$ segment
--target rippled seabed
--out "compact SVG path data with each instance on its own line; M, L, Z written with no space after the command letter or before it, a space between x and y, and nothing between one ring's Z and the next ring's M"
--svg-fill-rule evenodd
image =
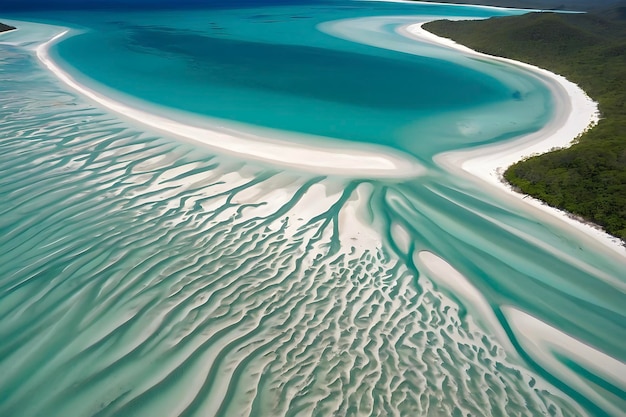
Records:
M403 183L315 176L273 169L211 155L201 149L140 130L96 108L66 90L38 66L31 52L0 44L0 196L0 416L201 415L366 415L542 415L619 414L624 408L624 381L594 367L538 332L526 332L523 325L537 317L617 359L617 371L625 355L623 262L579 246L566 231L539 223L465 182L432 169L427 176ZM463 291L427 267L439 255L468 279ZM446 275L461 286L462 276L447 266ZM472 284L486 297L470 296Z

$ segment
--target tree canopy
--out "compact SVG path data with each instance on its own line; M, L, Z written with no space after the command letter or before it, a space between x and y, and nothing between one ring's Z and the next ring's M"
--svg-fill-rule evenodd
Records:
M549 205L563 209L601 226L608 232L626 242L626 7L616 7L599 13L579 14L545 13L533 13L517 16L493 18L482 21L437 21L426 24L424 28L440 36L452 39L479 51L530 63L562 75L577 84L599 103L601 118L599 124L579 137L573 146L526 159L513 165L506 170L504 177L520 191L545 201Z

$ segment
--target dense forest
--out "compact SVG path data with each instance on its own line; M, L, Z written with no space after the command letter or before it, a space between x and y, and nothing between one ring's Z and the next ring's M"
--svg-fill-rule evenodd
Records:
M428 23L424 28L436 34L452 39L479 51L534 64L562 75L579 85L599 104L601 119L598 125L579 137L572 147L529 158L512 165L504 174L505 178L520 191L540 199L553 206L566 210L601 226L610 233L626 242L626 7L621 6L605 10L600 13L576 14L538 13L476 21L451 22L446 20Z

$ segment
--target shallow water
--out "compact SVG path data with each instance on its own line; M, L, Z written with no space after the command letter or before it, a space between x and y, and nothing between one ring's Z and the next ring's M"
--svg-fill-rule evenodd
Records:
M475 116L492 104L536 107L531 102L548 96L534 78L519 80L500 65L483 75L480 68L495 66L419 46L394 34L393 27L408 21L406 6L384 4L364 10L333 8L314 14L321 24L329 15L360 18L318 27L305 19L289 19L278 54L275 43L280 29L254 32L252 22L235 24L256 10L194 12L188 20L169 20L196 30L208 12L230 29L240 29L226 52L189 68L190 45L178 32L163 30L163 14L120 14L116 24L96 13L89 23L82 14L63 14L67 24L88 24L94 30L59 44L57 53L88 85L111 84L104 90L120 100L125 93L156 102L149 108L165 112L165 106L241 122L275 129L315 134L353 141L383 143L417 156L429 169L424 176L400 182L309 174L221 156L127 122L90 104L40 67L29 45L6 45L25 33L2 34L0 88L0 354L0 415L501 415L619 415L624 408L624 304L624 260L599 250L556 223L540 223L533 213L467 179L454 177L430 162L435 153L502 139L500 129L474 136L451 134L460 114L468 122L492 124ZM393 68L401 77L369 85L368 106L351 96L363 80L315 89L302 71L315 61L313 51L297 47L311 36L320 60L342 60L336 75L343 81L366 62L369 76L384 79L385 68ZM167 63L169 73L205 74L219 62L236 71L217 72L211 84L162 72L141 74L146 84L132 83L120 73L137 75L143 58ZM263 62L258 86L234 50L259 51L284 56L283 61ZM505 114L517 125L505 135L538 128L547 118L530 110ZM461 97L438 78L483 81L485 93ZM173 93L192 94L186 86L198 85L198 98L219 84L221 101L181 99ZM511 97L511 81L528 87L529 102ZM98 39L111 44L86 56L83 41ZM433 95L402 95L404 79L416 91L429 87ZM350 120L330 135L322 122L333 119ZM409 83L424 64L432 82ZM295 89L275 87L286 73ZM382 32L375 15L392 15ZM427 58L411 56L402 47L429 54ZM436 97L442 105L432 107L420 99ZM169 49L174 56L157 56L153 48ZM300 117L280 117L281 105ZM113 25L122 29L106 36L100 31ZM303 15L323 6L299 6ZM410 129L420 132L419 140L407 140ZM559 344L560 331L575 339ZM206 42L212 47L225 44L217 37ZM215 114L230 101L241 104ZM250 99L251 112L237 97ZM157 85L164 93L148 97ZM371 45L385 42L393 51ZM535 318L552 327L545 332ZM448 7L436 13L460 13ZM398 121L413 116L408 127ZM319 125L302 116L314 115Z
M455 17L460 8L394 5L384 7L377 3L360 2L360 8L342 8L325 5L305 5L232 10L127 12L122 16L108 12L90 13L62 19L87 28L84 33L61 43L51 51L62 66L87 84L107 88L111 96L124 95L147 101L153 109L167 114L171 109L218 118L221 125L236 122L239 129L246 129L241 123L337 139L388 145L427 160L441 151L489 142L540 128L552 114L550 95L537 79L520 74L520 70L434 49L398 35L395 30L403 25L440 16ZM489 16L497 13L490 9L461 9L468 16ZM476 113L492 115L486 120L476 117ZM380 23L374 16L387 15ZM358 42L346 40L347 36L356 38Z

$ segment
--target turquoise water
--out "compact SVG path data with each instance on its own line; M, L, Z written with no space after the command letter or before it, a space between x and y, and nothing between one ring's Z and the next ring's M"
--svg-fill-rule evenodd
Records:
M422 177L393 181L303 173L221 155L168 137L99 108L57 80L35 58L33 46L57 33L59 29L23 24L21 31L0 35L0 376L0 416L190 415L382 415L451 416L462 415L620 415L626 404L622 370L626 355L624 259L595 246L561 224L542 219L516 201L437 167L430 158L441 151L469 148L538 129L550 118L552 101L540 81L515 69L418 44L395 33L397 26L436 16L485 16L502 13L489 9L368 3L339 3L250 9L31 14L29 19L82 28L85 32L59 43L52 53L60 65L90 87L157 112L205 123L229 123L244 130L273 129L304 144L315 135L354 143L379 143L411 154L428 168ZM433 270L426 251L450 265L441 271ZM553 329L541 333L536 321L544 322Z
M179 11L166 11L127 13L122 17L103 12L78 15L74 21L88 27L85 33L60 43L54 50L56 58L74 73L82 74L107 87L150 103L225 120L339 139L388 145L427 159L442 151L495 140L538 129L551 115L550 97L539 82L512 69L457 56L451 60L394 33L398 27L432 16L454 16L459 14L459 8L424 6L365 6L343 9L326 5L298 6L235 10ZM369 38L398 43L398 51L352 42L319 30L318 25L339 20L363 18L390 14L387 24L378 32L360 31L366 43ZM495 131L476 126L472 135L460 135L457 127L431 122L433 118L461 119L463 111L487 108L500 110L492 116L504 127ZM489 16L497 13L489 9L464 9L467 16ZM415 17L397 17L398 13Z

